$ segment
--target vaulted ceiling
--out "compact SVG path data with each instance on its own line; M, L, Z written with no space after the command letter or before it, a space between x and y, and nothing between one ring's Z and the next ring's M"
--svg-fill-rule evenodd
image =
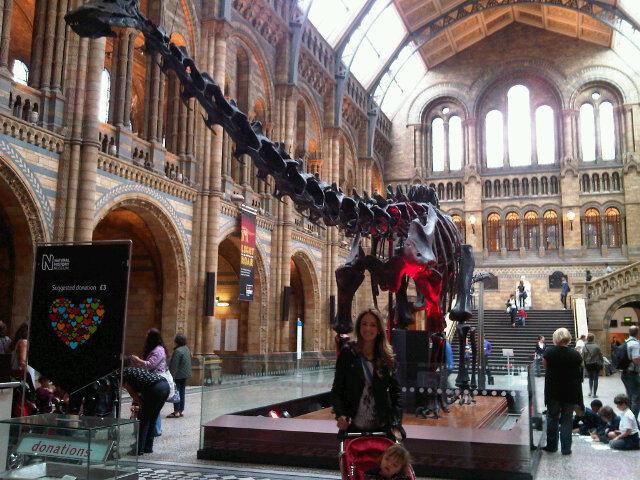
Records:
M613 36L613 30L603 23L587 15L559 7L535 4L502 7L480 12L445 29L434 38L425 43L419 51L428 68L432 67L479 41L514 22L520 22L611 48ZM462 4L466 0L393 0L409 32L414 32L448 11ZM616 4L615 0L609 0L605 3Z

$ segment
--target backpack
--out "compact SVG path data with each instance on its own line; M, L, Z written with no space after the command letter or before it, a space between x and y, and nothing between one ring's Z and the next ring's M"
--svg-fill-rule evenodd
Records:
M631 364L631 360L629 356L627 345L628 342L624 342L624 343L615 348L612 352L611 358L611 362L614 367L619 370L626 370L629 365Z

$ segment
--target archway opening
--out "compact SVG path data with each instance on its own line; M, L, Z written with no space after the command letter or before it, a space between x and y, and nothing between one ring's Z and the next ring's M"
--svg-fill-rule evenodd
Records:
M317 298L315 298L314 289L317 285L317 281L309 259L305 254L298 252L292 256L290 263L290 280L291 292L289 314L289 351L296 352L297 335L296 330L298 317L303 321L302 336L302 348L303 352L320 350L320 342L318 325Z
M614 311L609 320L608 340L610 344L617 342L622 343L628 337L629 327L640 325L640 299L635 299L621 305Z
M154 234L143 218L134 211L124 208L116 208L108 213L97 225L93 234L93 241L103 241L125 239L132 239L132 257L130 267L129 287L128 291L126 335L124 349L126 354L140 354L143 349L147 331L151 328L157 328L163 331L163 306L164 281L161 254ZM172 340L164 333L164 342L170 347Z

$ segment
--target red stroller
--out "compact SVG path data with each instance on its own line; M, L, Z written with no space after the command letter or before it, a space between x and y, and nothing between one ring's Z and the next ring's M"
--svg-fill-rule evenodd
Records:
M385 450L394 443L384 432L362 433L358 433L354 432L345 434L345 438L340 443L340 450L339 455L342 480L364 480L366 472L378 465L381 457ZM410 465L406 474L410 480L415 480L415 474Z

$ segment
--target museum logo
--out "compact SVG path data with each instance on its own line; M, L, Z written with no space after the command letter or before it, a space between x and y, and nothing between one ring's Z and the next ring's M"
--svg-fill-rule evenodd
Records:
M70 266L70 262L69 258L58 258L51 254L42 254L41 269L44 271L62 271L69 270Z

